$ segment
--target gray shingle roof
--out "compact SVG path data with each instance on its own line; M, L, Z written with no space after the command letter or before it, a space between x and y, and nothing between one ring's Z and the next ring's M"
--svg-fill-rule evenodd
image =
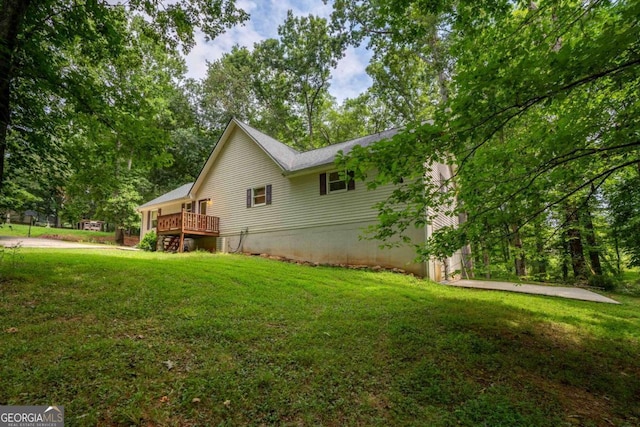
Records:
M295 172L324 165L332 164L335 160L337 154L340 150L345 154L351 151L353 147L357 145L365 147L375 142L393 137L400 130L397 128L366 136L313 150L301 153L297 155L290 171Z
M401 129L397 128L336 144L304 152L299 152L269 136L246 124L236 120L235 121L238 125L258 143L267 154L286 172L290 173L297 172L316 167L331 164L335 161L336 155L340 151L346 154L356 145L367 146L375 142L392 137Z
M235 120L238 126L240 127L261 146L264 151L285 171L290 169L291 164L295 161L296 156L300 155L300 153L294 149L261 132L254 128L242 122Z
M194 183L189 183L181 186L152 200L138 207L140 209L156 205L158 205L177 200L184 199L189 197L189 192Z

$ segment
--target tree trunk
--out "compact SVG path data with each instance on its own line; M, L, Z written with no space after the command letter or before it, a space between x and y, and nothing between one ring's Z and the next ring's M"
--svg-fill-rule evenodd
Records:
M490 257L488 248L483 243L482 248L483 263L485 271L485 278L487 279L491 279L490 266Z
M587 270L583 247L581 234L579 226L579 219L576 210L568 205L565 207L566 213L567 234L569 254L573 270L574 278L578 281L585 280L587 276Z
M473 268L473 257L471 247L468 243L461 248L462 265L463 273L463 278L467 279L471 279L474 275ZM467 219L467 213L460 213L458 216L458 221L459 225L466 223ZM457 199L456 203L459 207L461 204L460 199Z
M567 233L565 231L562 236L563 236L562 241L562 274L563 282L568 282L569 272L568 261L570 257L570 253Z
M543 237L539 230L542 228L542 224L538 223L536 225L536 234L535 239L536 255L532 264L533 272L534 276L538 279L542 279L546 276L547 270L547 258L545 254L545 250Z
M115 243L118 245L123 246L124 244L124 229L118 226L116 226L115 233Z
M591 269L593 274L598 275L602 275L603 272L600 259L600 252L597 244L591 212L589 206L586 206L582 211L582 220L584 224L585 239L588 246L587 246Z
M515 272L518 277L526 276L526 261L525 254L523 250L523 245L521 237L517 226L512 225L512 243L515 249L514 254L514 258Z
M2 190L3 179L4 175L4 161L6 153L6 140L11 117L11 82L13 74L13 58L15 53L17 38L20 31L22 22L31 0L3 0L0 4L0 119L0 190Z

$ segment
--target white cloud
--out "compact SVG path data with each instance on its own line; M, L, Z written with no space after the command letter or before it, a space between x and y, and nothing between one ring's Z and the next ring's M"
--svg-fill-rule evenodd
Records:
M351 47L345 52L345 57L341 59L336 68L332 73L331 87L330 90L331 94L337 99L338 103L342 103L347 98L354 98L363 92L370 86L372 82L370 78L366 73L365 69L371 57L371 52L363 47L355 48Z

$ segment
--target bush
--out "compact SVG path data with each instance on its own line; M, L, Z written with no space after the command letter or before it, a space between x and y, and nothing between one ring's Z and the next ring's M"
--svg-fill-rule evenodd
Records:
M156 251L157 245L157 237L156 232L152 230L145 234L143 238L138 245L138 249L139 248L145 251Z
M594 275L589 277L588 284L592 287L602 288L606 291L615 291L616 285L614 281L611 277L607 276L599 275Z

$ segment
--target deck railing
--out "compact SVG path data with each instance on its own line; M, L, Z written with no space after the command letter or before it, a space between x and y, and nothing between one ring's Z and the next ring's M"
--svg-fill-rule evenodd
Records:
M157 229L158 233L173 231L184 233L196 233L219 234L219 218L214 216L204 215L184 211L179 213L158 216L157 221Z

